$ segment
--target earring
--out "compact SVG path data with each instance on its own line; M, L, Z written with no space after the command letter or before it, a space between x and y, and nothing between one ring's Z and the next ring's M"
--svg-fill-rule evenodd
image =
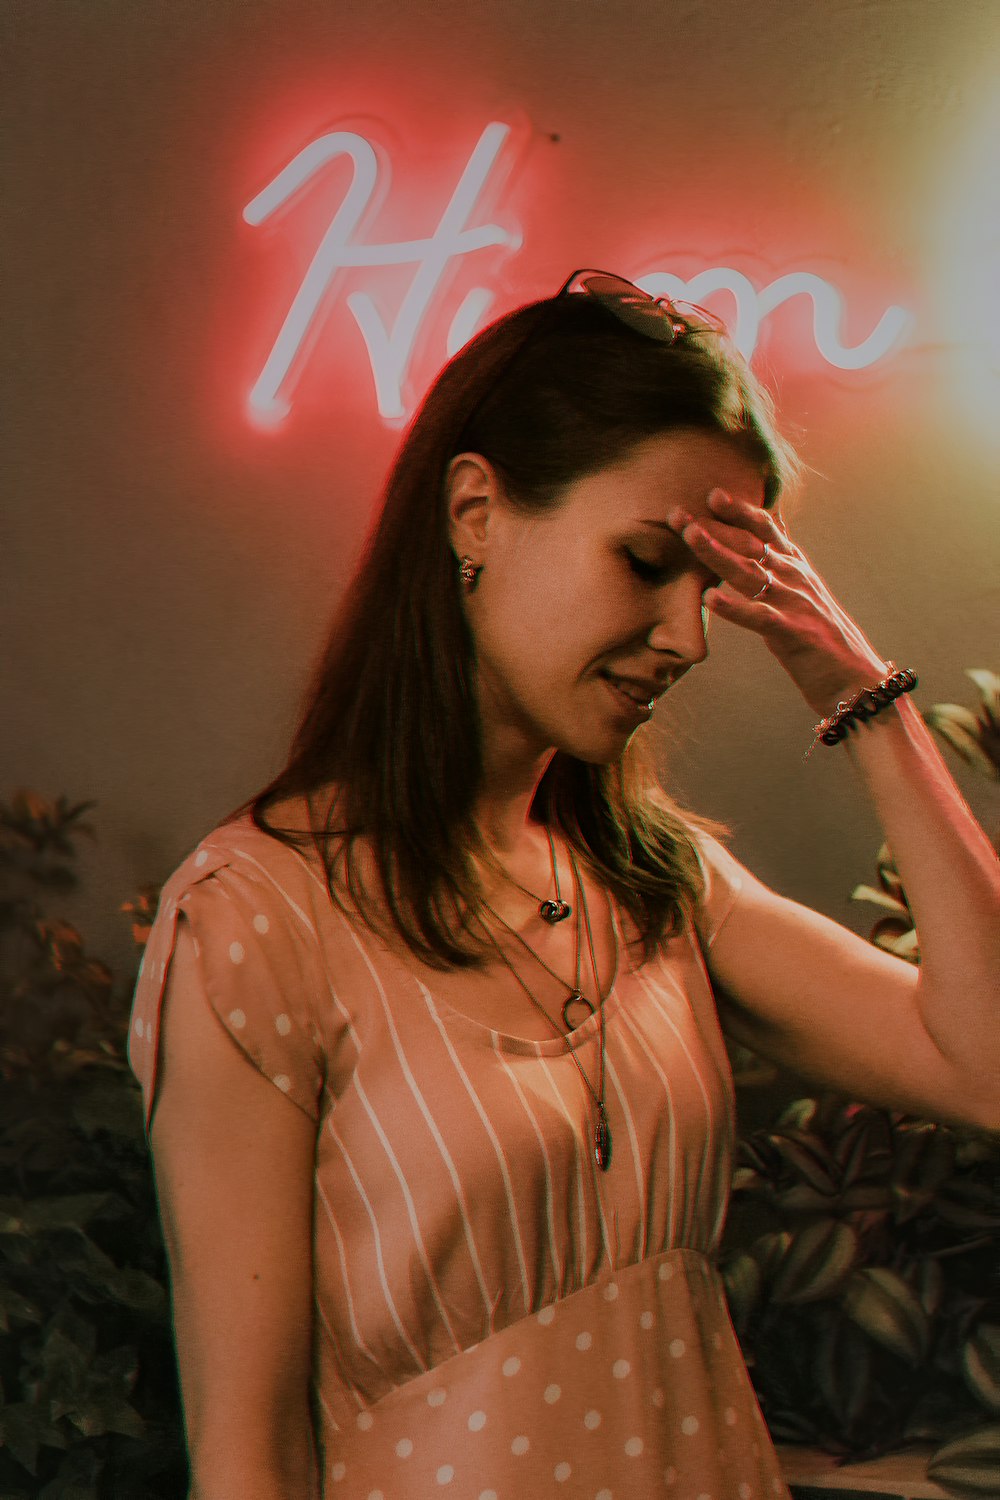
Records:
M467 592L471 592L475 586L482 565L476 565L469 556L463 555L460 560L459 569L461 578Z

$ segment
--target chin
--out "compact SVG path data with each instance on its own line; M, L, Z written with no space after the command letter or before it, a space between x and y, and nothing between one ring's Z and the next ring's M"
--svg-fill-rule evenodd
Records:
M635 735L635 731L628 735L604 736L599 740L580 741L562 744L559 748L564 754L586 764L597 765L608 765L616 763L621 759Z

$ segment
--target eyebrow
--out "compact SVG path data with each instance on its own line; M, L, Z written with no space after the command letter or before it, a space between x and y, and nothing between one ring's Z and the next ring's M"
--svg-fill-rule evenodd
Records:
M687 550L681 536L664 520L653 518L640 518L637 523L665 532L680 545L681 549ZM722 577L711 570L706 569L710 576L720 582Z

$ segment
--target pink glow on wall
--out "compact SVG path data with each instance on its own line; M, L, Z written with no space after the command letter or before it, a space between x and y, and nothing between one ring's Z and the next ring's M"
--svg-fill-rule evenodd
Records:
M511 125L493 121L482 130L465 162L456 159L450 188L429 183L419 199L443 204L431 233L387 238L384 219L391 218L391 160L380 142L358 128L327 131L293 156L244 208L244 220L253 228L270 224L293 238L302 233L299 221L288 217L315 193L330 199L330 173L349 165L350 177L322 227L313 206L310 230L318 235L299 284L284 312L278 312L269 350L247 397L247 414L256 425L276 428L290 413L299 381L321 342L346 341L351 321L364 342L379 415L391 422L407 416L409 383L415 357L424 349L436 368L504 308L494 306L497 291L488 284L503 259L521 248L525 235L498 210L497 198L513 160ZM757 349L765 324L789 305L810 317L811 350L832 372L859 372L884 362L905 343L914 321L912 313L896 303L865 311L866 325L859 332L857 310L848 310L846 295L832 279L794 266L756 280L736 265L702 266L682 277L676 261L669 267L614 266L654 294L710 303L728 318L735 342L749 359ZM374 285L388 268L395 268L398 307L393 318L384 317ZM771 349L772 363L795 362L787 335L788 319L781 315ZM455 272L467 262L475 269L476 285L456 287ZM356 372L344 362L342 379L356 381ZM511 306L531 295L526 292L507 299Z

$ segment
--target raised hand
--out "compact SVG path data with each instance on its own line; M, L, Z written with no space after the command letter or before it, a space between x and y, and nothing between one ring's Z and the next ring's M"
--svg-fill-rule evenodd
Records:
M837 704L885 675L886 664L859 627L838 602L799 547L792 541L781 518L763 508L715 489L708 498L711 518L699 521L678 506L669 513L667 521L701 563L719 576L721 583L705 592L705 602L713 614L758 634L801 691L808 704L821 716L830 713Z

